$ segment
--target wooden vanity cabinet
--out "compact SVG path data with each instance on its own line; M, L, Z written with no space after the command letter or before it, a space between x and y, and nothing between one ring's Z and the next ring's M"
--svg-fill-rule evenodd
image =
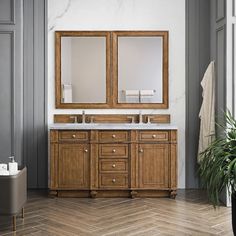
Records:
M90 167L89 169L90 164L89 157L88 144L66 144L62 143L64 144L59 144L58 161L58 188L72 189L76 188L77 189L89 189L89 173Z
M167 144L140 144L139 147L138 163L139 167L139 187L143 189L168 189L169 173L169 145Z
M51 195L62 196L85 197L91 196L96 197L167 197L175 197L177 186L177 130L171 130L107 130L103 131L97 130L84 131L54 130L50 130L50 176L49 187Z

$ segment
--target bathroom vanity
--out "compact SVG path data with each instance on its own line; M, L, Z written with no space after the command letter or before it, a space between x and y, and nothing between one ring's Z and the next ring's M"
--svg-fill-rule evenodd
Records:
M177 127L170 125L170 115L154 115L150 114L142 115L103 115L85 115L68 115L54 115L54 124L50 126L49 190L51 195L69 197L175 197L177 186ZM168 31L55 31L55 107L62 109L152 109L167 109L169 105L168 70L168 41L169 35Z
M50 194L61 197L162 197L170 197L175 198L177 185L177 128L168 124L81 124L66 124L61 123L51 125L50 130L50 175L49 182Z

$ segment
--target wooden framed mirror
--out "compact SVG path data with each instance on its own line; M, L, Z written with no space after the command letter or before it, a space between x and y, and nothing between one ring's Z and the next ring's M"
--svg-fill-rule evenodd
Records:
M55 31L55 53L56 59L55 68L56 104L56 108L77 109L121 108L140 109L168 109L168 31L117 31L113 32L107 31Z
M168 108L168 31L118 31L113 33L112 37L113 43L113 107L118 108L122 108L149 109L153 108L160 109L164 109Z
M95 108L109 108L111 105L110 73L111 69L110 65L111 33L103 31L55 31L55 50L56 66L55 70L56 82L56 108L80 109Z

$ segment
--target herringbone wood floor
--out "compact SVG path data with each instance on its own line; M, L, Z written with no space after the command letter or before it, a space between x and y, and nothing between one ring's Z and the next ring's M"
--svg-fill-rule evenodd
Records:
M188 235L233 235L231 228L231 212L230 208L222 207L215 209L208 204L204 193L200 191L187 190L189 191L179 191L176 200L166 198L126 199L103 198L98 199L54 198L56 199L49 198L44 194L38 192L34 192L29 194L28 202L25 208L25 219L17 218L17 232L12 234L11 227L10 217L0 217L0 235L24 235L45 236L49 235L56 236L67 236L76 235L97 236L101 235L108 236L115 235L120 236L127 235L131 236L138 235L138 236L167 235L181 236Z

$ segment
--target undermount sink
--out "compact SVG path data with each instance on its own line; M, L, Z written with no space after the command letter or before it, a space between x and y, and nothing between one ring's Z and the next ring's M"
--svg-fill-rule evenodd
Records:
M101 130L106 129L177 129L177 127L169 124L160 124L142 123L54 123L56 124L52 124L49 128L54 129L103 129Z

